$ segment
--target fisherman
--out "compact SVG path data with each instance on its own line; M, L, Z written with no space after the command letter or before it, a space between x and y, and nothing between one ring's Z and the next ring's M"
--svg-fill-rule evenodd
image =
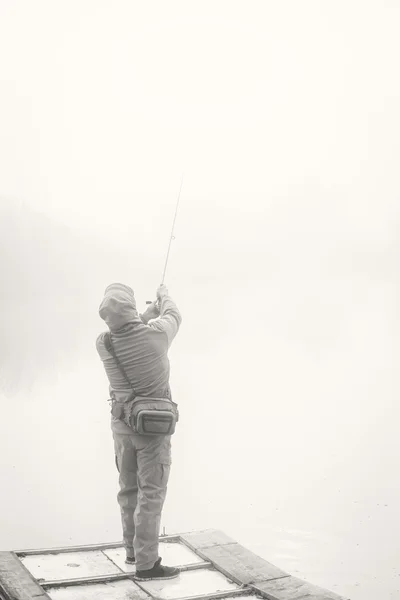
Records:
M119 474L120 490L117 497L121 512L123 538L126 551L126 564L136 563L136 578L140 580L171 579L179 575L179 569L162 565L158 552L161 514L166 494L171 462L171 435L145 435L137 433L118 417L112 416L111 427L113 433L116 463ZM144 314L138 314L133 290L127 285L116 283L108 286L99 309L99 314L109 328L115 353L123 364L125 372L135 391L140 396L155 398L170 398L169 376L170 370L167 352L181 324L181 316L165 285L161 285L156 292L157 300L149 305ZM132 387L129 387L113 356L106 347L106 333L102 333L97 339L96 346L109 380L111 398L119 402L126 402L132 394Z

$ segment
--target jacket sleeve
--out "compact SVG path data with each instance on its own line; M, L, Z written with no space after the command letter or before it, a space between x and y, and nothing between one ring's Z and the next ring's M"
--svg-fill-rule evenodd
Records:
M170 346L179 329L182 319L181 315L174 301L168 296L164 296L161 303L160 310L160 317L150 322L148 326L154 330L166 333L168 340L168 347Z

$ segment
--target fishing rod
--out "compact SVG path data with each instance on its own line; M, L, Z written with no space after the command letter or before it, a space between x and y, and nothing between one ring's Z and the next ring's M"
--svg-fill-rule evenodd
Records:
M164 267L161 284L162 285L164 284L165 276L167 268L170 252L172 241L175 239L174 234L175 225L179 207L181 194L183 183L183 174L182 177L179 192L177 201L175 211L169 242L165 262ZM146 301L146 304L152 304L152 301Z

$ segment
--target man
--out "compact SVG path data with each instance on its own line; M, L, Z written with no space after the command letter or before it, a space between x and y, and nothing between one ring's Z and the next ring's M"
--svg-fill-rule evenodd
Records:
M118 495L127 563L136 563L136 578L144 580L175 578L179 573L178 569L161 565L161 559L158 555L160 520L167 489L171 460L171 447L170 436L153 436L137 434L121 420L112 416L112 428L120 488ZM124 284L116 283L108 286L99 309L100 316L106 323L111 333L114 350L138 396L158 398L170 398L168 349L181 324L181 317L164 284L157 289L157 301L152 303L142 316L137 313L133 290ZM132 393L132 389L127 382L112 355L105 347L105 332L97 338L96 346L109 380L111 397L120 402L125 402Z

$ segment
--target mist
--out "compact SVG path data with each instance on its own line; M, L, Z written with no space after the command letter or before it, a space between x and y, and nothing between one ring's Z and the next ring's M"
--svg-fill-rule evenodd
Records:
M400 457L397 366L399 327L399 79L397 73L399 7L393 2L202 2L18 2L0 7L0 148L1 386L0 461L2 476L0 549L13 549L111 541L121 539L112 438L109 423L108 384L94 346L97 335L105 328L97 312L106 285L119 280L133 287L141 311L160 283L181 177L184 186L165 281L183 316L182 328L171 348L171 386L182 415L173 442L173 463L162 525L170 533L210 527L219 528L282 569L354 599L394 598L398 589Z

